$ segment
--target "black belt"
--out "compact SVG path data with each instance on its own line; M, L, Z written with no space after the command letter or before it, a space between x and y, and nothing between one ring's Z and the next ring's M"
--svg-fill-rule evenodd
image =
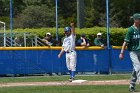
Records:
M65 53L70 53L75 51L68 51Z

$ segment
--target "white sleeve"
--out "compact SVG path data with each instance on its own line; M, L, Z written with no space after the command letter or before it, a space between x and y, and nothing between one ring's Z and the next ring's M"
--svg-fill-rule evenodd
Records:
M65 42L65 39L62 45L62 49L63 47L64 51L69 51L70 49L70 42Z

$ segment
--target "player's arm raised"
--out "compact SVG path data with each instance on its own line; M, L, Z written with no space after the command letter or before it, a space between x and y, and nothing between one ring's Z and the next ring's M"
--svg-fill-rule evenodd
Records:
M74 23L72 23L70 24L71 28L71 34L74 34L75 36L75 30Z

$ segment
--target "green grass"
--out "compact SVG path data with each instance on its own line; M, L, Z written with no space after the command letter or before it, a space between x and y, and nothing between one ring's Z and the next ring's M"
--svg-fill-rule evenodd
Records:
M119 86L113 85L115 86L52 86L36 87L14 87L4 88L0 88L0 93L129 93L128 90L128 86L124 85L123 87L123 85ZM137 86L137 90L138 92L138 87L140 87L140 86Z
M23 77L6 77L0 78L0 83L15 82L42 82L57 81L67 81L69 77L68 75L66 76L37 76ZM90 80L116 80L125 79L129 79L130 78L130 74L121 75L117 74L115 75L95 75L85 76L81 76L79 75L75 76L75 79L79 79Z
M129 93L128 90L129 85L106 85L108 86L100 85L80 85L76 86L77 85L73 86L31 86L25 87L19 86L21 87L8 87L0 88L0 93ZM32 76L28 77L6 77L0 78L0 83L17 82L40 82L57 81L64 81L68 80L69 76ZM131 75L132 74L128 74L122 75L119 74L115 75L98 75L84 76L76 75L76 79L93 80L112 80L129 79ZM137 92L139 90L140 92L140 85L137 85L136 88Z

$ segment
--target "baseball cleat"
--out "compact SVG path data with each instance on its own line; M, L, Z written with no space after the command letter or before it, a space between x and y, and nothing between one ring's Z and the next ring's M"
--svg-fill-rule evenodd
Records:
M129 92L134 92L135 90L135 88L134 87L130 87L129 90Z
M72 82L74 79L75 78L71 78L70 77L69 82Z

